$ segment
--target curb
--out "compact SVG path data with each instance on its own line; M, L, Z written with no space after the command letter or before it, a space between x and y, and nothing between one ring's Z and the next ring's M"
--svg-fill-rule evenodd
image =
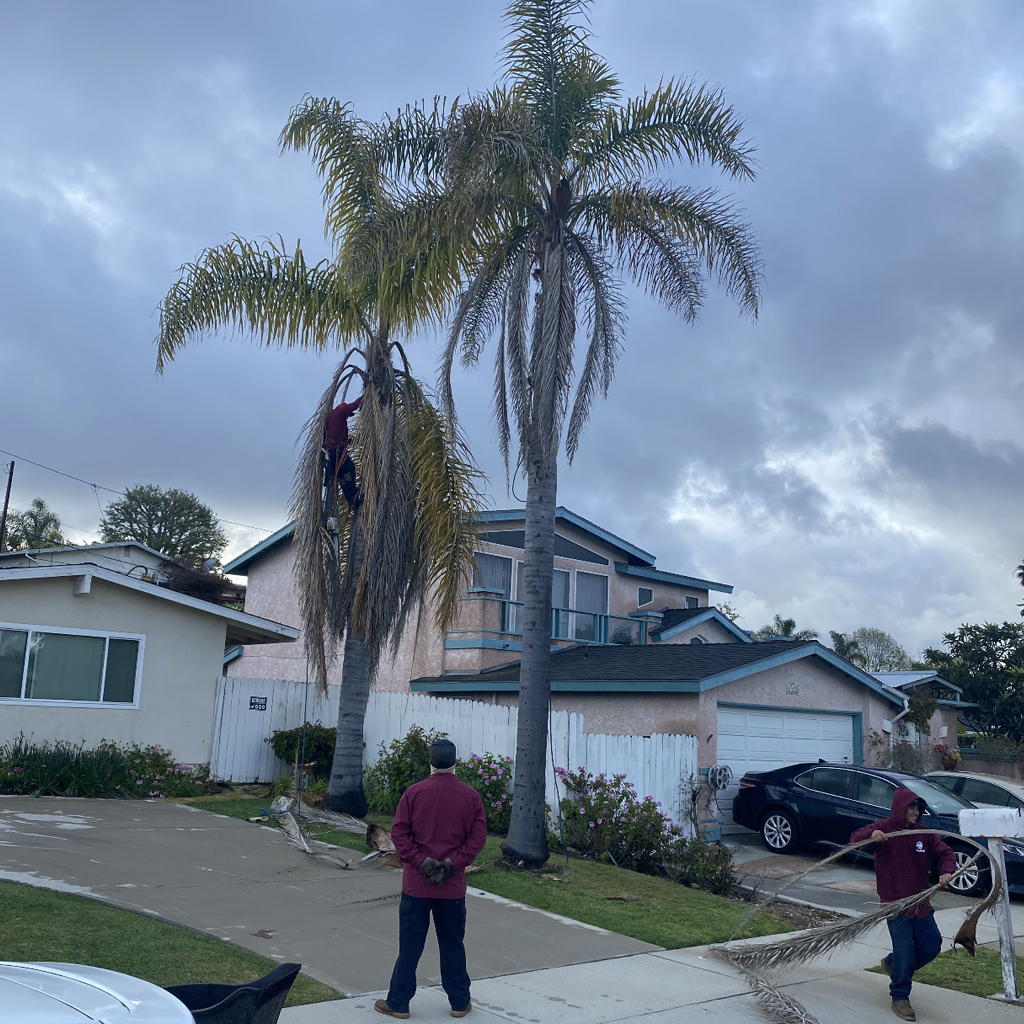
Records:
M834 913L851 918L859 918L864 914L853 910L815 903L795 897L786 895L771 896L772 901L782 902L806 907L812 909ZM735 888L753 894L754 887L737 882Z

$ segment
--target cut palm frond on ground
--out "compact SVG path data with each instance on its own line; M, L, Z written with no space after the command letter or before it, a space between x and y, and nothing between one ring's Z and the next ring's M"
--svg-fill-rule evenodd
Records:
M879 924L919 908L944 887L937 884L919 893L881 906L870 914L808 930L794 937L773 942L740 946L716 946L711 949L712 954L737 969L743 976L763 1013L776 1024L821 1024L796 999L780 991L763 973L770 970L784 970L822 956L828 956L853 942ZM973 940L978 918L1000 898L1004 879L994 876L991 893L967 914L957 937L966 945ZM911 829L888 834L887 838L925 834L954 838L975 847L976 854L954 873L954 877L965 872L982 856L988 856L987 851L975 841L958 834L931 829ZM847 846L817 863L797 879L871 843L869 839ZM780 894L775 892L765 901L769 903Z
M345 870L354 870L358 865L358 861L345 859L334 853L327 853L328 849L337 851L338 848L309 837L301 822L289 811L275 816L281 831L289 843L297 849L314 858L334 865Z

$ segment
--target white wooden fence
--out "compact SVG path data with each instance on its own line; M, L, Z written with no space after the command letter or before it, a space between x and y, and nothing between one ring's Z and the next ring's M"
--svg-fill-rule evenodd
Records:
M274 730L296 728L305 720L333 726L337 719L338 687L331 687L327 697L317 695L314 687L295 681L223 677L219 678L214 719L211 771L214 777L237 782L271 781L287 773L289 767L275 756L268 741ZM697 773L695 736L656 734L649 737L584 733L582 714L557 710L550 715L550 755L547 760L547 800L554 807L562 788L557 788L553 767L576 768L582 765L595 774L625 774L641 797L651 795L674 820L684 823L685 815L681 806L683 784ZM514 757L517 726L517 708L467 700L431 697L418 694L375 691L370 695L364 727L364 765L375 762L381 745L404 736L412 725L447 733L462 756L487 753Z

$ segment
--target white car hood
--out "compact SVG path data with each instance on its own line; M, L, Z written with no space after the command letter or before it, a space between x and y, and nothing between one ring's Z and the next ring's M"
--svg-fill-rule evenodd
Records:
M195 1024L191 1013L178 999L157 986L130 976L98 968L65 963L22 963L0 962L0 1024L158 1024Z

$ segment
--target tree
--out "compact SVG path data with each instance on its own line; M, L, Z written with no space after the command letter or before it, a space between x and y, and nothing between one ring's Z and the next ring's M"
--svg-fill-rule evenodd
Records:
M861 649L858 640L853 635L835 631L829 631L832 642L832 648L835 653L849 662L863 669L867 663L867 657Z
M729 602L723 602L717 606L719 611L734 623L743 617L733 605Z
M743 125L719 91L680 80L663 81L653 90L623 102L619 82L579 24L590 0L512 0L504 10L507 27L503 83L463 104L410 114L409 128L389 147L393 164L424 192L423 232L438 231L450 262L459 261L466 283L451 325L442 370L442 387L449 414L454 416L450 380L454 360L475 364L487 339L497 335L494 394L500 446L508 468L515 446L527 477L523 622L513 812L504 854L512 864L536 865L547 860L544 793L549 701L550 618L558 456L563 436L568 460L574 457L595 396L607 394L625 334L623 279L630 279L687 321L695 320L704 299L704 274L713 274L752 317L758 310L761 260L748 226L732 202L714 190L668 184L654 177L678 160L709 163L734 179L753 179L752 147L741 139ZM576 379L575 344L578 327L586 331L586 346Z
M925 652L926 661L946 679L964 690L964 698L980 705L970 713L980 727L993 736L1009 736L1016 742L1024 742L1024 623L1005 622L961 625L957 630L944 634L943 643L947 651L929 648Z
M210 559L218 559L227 543L227 537L219 527L215 513L192 493L174 488L165 490L155 485L139 485L125 490L123 498L108 505L99 523L104 542L136 541L189 565L198 566Z
M296 108L280 139L283 147L310 149L328 183L343 178L348 185L346 219L329 224L335 259L308 266L299 246L292 256L274 242L258 245L239 239L204 252L196 263L186 265L162 304L158 365L161 370L187 342L223 325L246 331L267 345L349 349L307 426L291 509L295 524L295 578L312 678L323 691L339 644L344 643L336 746L324 806L360 816L368 809L363 789L363 724L372 676L387 643L397 644L409 615L432 603L436 628L443 632L452 620L471 565L478 508L477 473L465 445L410 372L402 347L392 336L436 315L452 293L436 280L424 287L431 263L394 224L402 218L404 194L384 179L377 160L381 129L355 119L347 108L330 100L323 122L305 104ZM358 421L351 433L350 450L359 471L361 501L353 512L345 502L328 510L336 525L332 530L323 515L322 450L325 420L336 399L354 384L364 397Z
M71 542L63 536L60 517L51 510L43 499L37 497L32 500L29 509L9 515L7 543L8 550L31 550L69 546Z
M860 627L849 635L850 642L854 642L864 659L863 667L869 672L892 671L903 671L911 669L914 664L905 650L891 635L881 629L869 627Z
M797 630L795 618L782 618L779 614L775 614L773 622L765 625L750 634L754 640L764 640L776 638L790 638L796 640L809 640L816 639L819 634L810 628Z

